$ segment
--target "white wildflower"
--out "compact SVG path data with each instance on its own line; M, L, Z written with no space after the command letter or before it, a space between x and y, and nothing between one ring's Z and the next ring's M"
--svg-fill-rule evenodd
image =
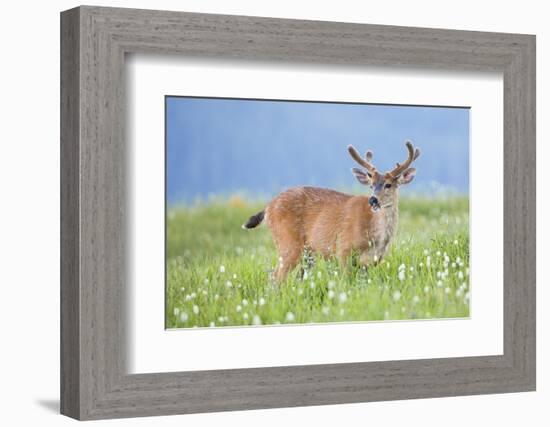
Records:
M438 280L436 284L436 285L438 288L442 287L443 284L441 280Z
M291 312L287 312L286 316L285 317L286 322L293 322L295 319L295 315Z
M221 265L219 269L220 273L225 273L225 266L223 265Z
M392 295L392 297L394 301L398 301L401 297L401 295L400 291L396 290Z
M404 265L403 263L399 265L398 270L398 271L405 270L406 268L405 263Z
M336 283L337 282L335 282L331 280L331 281L328 282L328 287L329 289L333 289L335 287Z
M405 272L404 270L400 270L398 273L398 277L400 281L403 281L405 278Z
M235 274L234 273L232 277L234 278L232 279L237 279L237 275Z
M188 319L188 314L185 312L181 312L179 316L179 317L182 322L186 322Z
M424 255L428 255L429 253L430 252L426 249L424 249L423 253Z
M211 321L213 322L210 322L209 326L211 327L215 327L215 322Z
M243 313L243 318L244 320L248 320L249 316L248 313L244 312L246 313Z
M332 290L329 290L328 294L328 298L332 299L333 297L334 299L335 294L336 293Z
M430 289L428 286L425 286L424 289L424 293L429 293Z
M317 278L320 278L318 279L322 278L322 274L319 270L317 273Z
M454 240L453 244L454 242L454 245L458 245L458 240Z
M232 288L233 285L231 281L228 280L226 283L226 287L231 288Z
M258 315L254 315L252 320L252 324L255 325L262 325L262 323L261 319Z
M265 305L265 301L266 302L264 298L262 296L259 300L259 305L261 306Z
M238 312L242 311L242 307L241 305L237 305L236 307L236 311Z
M340 303L345 303L347 300L347 294L344 292L343 292L339 294L339 299Z
M177 307L176 306L173 310L174 315L177 316L179 315L180 311L181 310Z
M447 287L445 289L445 294L449 294L451 290L449 289L451 288Z
M324 315L328 315L330 310L329 309L327 306L323 306L321 310Z
M462 271L459 271L457 274L459 279L462 280L464 277L464 275Z
M242 305L245 306L247 306L248 305L248 301L245 299L242 300Z
M431 257L429 256L427 256L426 261L426 266L429 268L431 264Z
M415 295L412 300L413 303L416 304L420 301L420 300L419 296Z
M197 305L193 305L193 313L195 314L199 314L199 310L200 311L198 306Z
M311 289L315 289L316 286L314 281L311 281L310 286Z

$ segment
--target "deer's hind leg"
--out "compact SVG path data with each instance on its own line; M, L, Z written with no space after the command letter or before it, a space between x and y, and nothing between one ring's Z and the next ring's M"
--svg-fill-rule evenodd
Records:
M279 228L276 230L272 230L273 239L277 249L278 255L277 267L276 268L273 276L276 281L279 282L283 281L292 270L299 264L304 246L303 240L297 235L291 231Z
M277 282L283 281L287 276L296 266L300 262L301 251L293 248L279 252L279 258L278 262L277 267L274 273L274 277Z

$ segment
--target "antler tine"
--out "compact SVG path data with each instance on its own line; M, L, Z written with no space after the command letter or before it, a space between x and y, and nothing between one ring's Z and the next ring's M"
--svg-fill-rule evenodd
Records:
M401 164L397 163L396 167L389 173L395 177L399 176L402 173L409 167L412 162L418 158L420 154L420 150L417 148L415 149L410 141L406 141L406 145L408 152L408 159Z
M372 174L376 172L376 168L371 164L372 156L373 156L371 150L367 151L366 156L365 154L365 159L363 159L355 148L351 145L348 146L348 151L353 159L362 166L366 168L368 172Z

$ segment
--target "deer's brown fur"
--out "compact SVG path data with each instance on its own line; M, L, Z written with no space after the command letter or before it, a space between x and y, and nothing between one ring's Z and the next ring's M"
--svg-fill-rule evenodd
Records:
M372 153L368 152L363 160L352 146L348 148L353 158L366 168L367 172L357 169L352 170L360 182L373 188L372 196L354 196L328 189L312 187L299 187L290 189L279 194L269 202L264 211L252 217L242 228L252 228L265 221L271 232L279 257L279 261L274 275L276 280L281 281L298 264L305 248L324 257L335 256L343 263L354 252L358 252L360 264L367 266L380 261L385 254L397 228L398 216L398 186L411 181L415 172L414 168L407 169L411 162L419 156L418 149L413 151L412 144L408 143L409 157L402 165L398 164L394 170L384 174L379 174L371 163Z

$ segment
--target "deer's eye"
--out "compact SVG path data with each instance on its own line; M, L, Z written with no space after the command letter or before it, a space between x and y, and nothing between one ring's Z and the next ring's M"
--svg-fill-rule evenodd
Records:
M386 183L384 187L387 188L389 188L393 185L390 183Z

